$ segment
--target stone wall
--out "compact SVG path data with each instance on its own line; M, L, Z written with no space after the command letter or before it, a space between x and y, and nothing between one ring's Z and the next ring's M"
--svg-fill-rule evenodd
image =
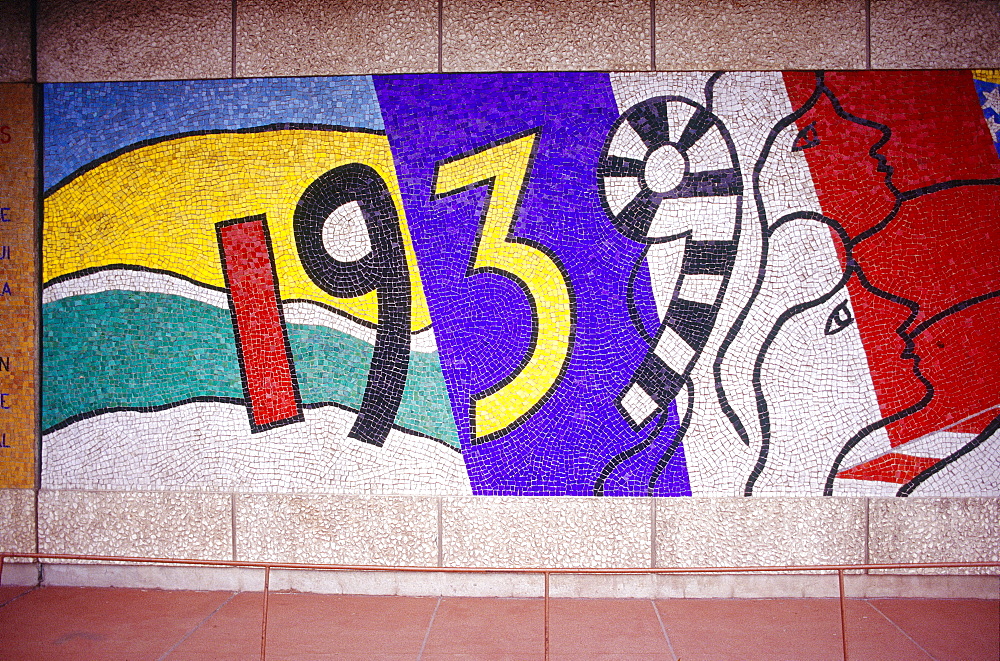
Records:
M923 498L888 499L903 483L880 490L857 489L837 498L810 497L815 491L797 487L776 498L651 498L636 489L621 487L622 498L456 496L474 489L462 471L444 471L450 481L444 488L436 475L393 482L373 495L329 494L321 488L283 488L281 478L247 487L246 482L191 478L198 470L182 475L183 487L119 473L120 483L86 467L100 468L99 436L69 438L63 454L42 465L40 489L3 489L2 546L6 550L236 559L444 566L666 566L989 560L1000 560L997 502L990 492L940 489ZM830 3L754 2L750 3L572 2L505 4L470 2L372 2L314 7L315 3L261 3L237 1L152 4L103 2L38 2L34 28L28 2L7 2L0 51L0 79L11 82L68 83L218 79L252 77L520 71L601 71L644 72L809 69L986 69L1000 66L1000 25L997 2L921 2L881 0ZM759 434L750 440L749 470L738 460L740 478L716 485L707 467L694 494L740 494L763 447ZM662 92L646 93L679 78L621 74L618 97L638 102ZM926 466L895 458L890 470L918 475ZM473 450L471 430L457 429L455 442ZM722 105L719 115L728 123L741 112ZM720 426L719 436L704 428L702 437L715 442L730 431ZM46 93L99 89L54 85ZM60 464L85 467L71 476L56 469ZM635 104L619 101L612 115L625 114ZM89 437L94 455L74 454ZM706 388L711 391L710 360L703 365ZM45 155L45 167L58 166L60 159ZM744 75L741 85L755 85L753 73ZM476 493L510 493L522 491L478 489ZM709 74L694 74L703 90ZM55 181L44 179L37 186L47 190ZM439 469L442 461L418 457ZM4 486L29 486L11 479ZM89 135L83 125L74 139ZM996 487L996 470L986 472Z

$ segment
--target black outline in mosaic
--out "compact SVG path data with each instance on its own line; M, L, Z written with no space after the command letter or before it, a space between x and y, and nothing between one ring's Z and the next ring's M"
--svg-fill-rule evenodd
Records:
M412 306L412 289L400 218L387 184L373 167L359 163L350 163L333 168L320 176L307 187L296 204L293 220L293 232L300 261L306 273L317 287L336 297L349 298L364 295L374 290L377 295L378 322L374 348L359 414L348 436L381 448L398 412L407 378L410 358L410 333ZM371 249L366 255L352 262L340 261L327 252L323 242L323 228L330 214L349 203L358 203L365 222Z
M289 370L296 413L292 416L261 425L256 422L252 405L246 406L252 433L262 432L274 428L303 421L304 416L300 391L292 352L280 296L280 288L269 227L265 213L217 222L215 227L223 275L227 286L226 290L234 336L245 402L252 402L244 358L242 341L234 303L229 283L229 273L227 266L222 234L223 228L250 222L261 222L263 234L268 255L280 328L283 342L283 348Z
M1000 430L1000 415L994 417L978 435L959 449L918 474L900 488L897 492L897 497L908 497L921 484L929 478L955 461L972 451Z
M709 112L713 112L714 98L714 88L719 79L727 72L723 70L718 70L713 73L706 82L704 90L705 101L705 109Z
M630 321L637 332L650 348L654 347L655 341L653 335L651 335L642 320L637 307L634 303L635 297L635 285L638 275L645 260L649 247L650 246L646 246L639 257L635 262L632 268L627 282L626 293L627 308Z
M160 274L176 278L206 289L222 293L226 292L227 288L207 284L182 274L167 270L129 264L118 263L87 268L55 277L44 283L42 289L64 282L73 280L104 271L122 270Z
M841 332L854 322L854 317L851 311L847 299L833 309L828 317L824 329L824 334L828 336Z
M919 367L921 357L915 350L914 338L933 324L974 304L995 298L1000 292L994 292L961 302L927 320L911 331L907 331L919 313L919 303L885 291L871 284L852 255L853 248L884 229L899 213L902 203L927 194L958 187L982 185L1000 185L1000 178L979 180L952 180L902 192L892 182L893 169L886 157L878 152L891 138L891 127L872 121L857 117L845 111L833 91L825 84L825 72L816 72L816 86L809 98L802 106L776 123L770 132L753 171L753 189L762 231L762 243L758 277L750 298L731 329L718 353L715 364L716 389L722 408L745 444L750 445L749 437L738 416L729 404L721 380L721 364L726 352L739 331L762 287L767 262L769 238L783 223L798 219L809 219L824 223L839 235L844 249L845 273L836 286L819 298L789 308L782 313L769 332L754 364L753 385L761 427L761 445L756 463L744 487L744 496L752 495L755 483L763 471L769 451L770 423L767 402L760 385L760 370L767 352L781 326L793 316L826 302L844 288L854 274L864 289L878 297L908 308L911 314L896 328L896 334L903 340L905 348L899 358L911 361L914 377L923 384L926 393L916 403L863 427L845 443L831 466L824 488L824 495L832 496L842 461L861 440L875 431L924 409L934 396L934 384L922 374ZM783 216L773 225L769 226L759 185L760 174L779 134L815 106L823 95L829 99L835 112L840 118L879 131L883 136L868 149L868 156L878 163L876 171L884 173L884 183L895 199L894 207L876 224L851 239L838 221L814 212L796 212ZM902 487L896 495L907 496L918 483L908 489ZM978 444L975 439L969 443L969 451ZM932 474L933 466L922 473Z
M694 391L693 382L689 376L685 378L685 383L688 393L688 402L684 418L681 422L677 432L671 444L657 462L648 482L647 495L651 497L654 495L656 484L669 463L680 446L689 428L694 408Z
M820 142L814 122L801 129L793 140L792 152L802 151L819 145Z
M604 484L617 467L633 456L647 449L658 437L668 420L668 412L660 410L658 414L659 418L653 427L641 442L615 455L602 469L593 488L593 496L604 496ZM650 419L657 414L656 410L647 417L643 427L647 426Z
M482 273L492 273L509 280L524 292L531 310L531 339L519 365L506 377L487 389L470 395L469 419L471 445L478 445L498 439L517 428L533 416L552 396L563 380L572 359L576 333L576 299L572 283L568 273L556 254L546 246L534 240L514 235L519 218L520 209L531 179L532 170L541 140L542 127L533 127L462 153L436 162L430 188L431 192L430 200L434 201L472 190L487 185L487 193L477 228L476 236L465 273L466 278ZM475 402L497 392L510 383L518 376L534 355L537 343L538 327L538 315L535 300L526 283L513 273L492 267L474 268L495 184L495 177L489 177L468 185L440 194L435 194L440 168L444 165L470 157L501 145L516 141L530 135L536 136L510 221L505 242L526 245L544 253L559 271L567 288L570 311L570 327L565 358L559 372L551 385L533 406L504 428L480 437L475 436Z
M245 399L238 398L215 396L196 396L160 405L146 406L121 406L105 407L75 414L41 431L42 435L46 435L72 425L77 422L109 413L126 412L148 413L157 412L174 408L190 403L207 402L235 404L246 407Z
M720 346L713 365L713 375L717 397L722 410L745 445L750 448L751 443L748 432L736 412L729 403L722 380L722 363L729 348L738 336L747 317L763 285L769 249L767 215L760 191L759 178L775 141L782 131L807 112L810 107L815 104L821 91L817 88L803 107L778 121L770 131L765 141L752 173L752 187L761 233L761 248L758 263L758 276L748 300L732 325Z
M949 316L979 303L985 302L994 298L1000 297L1000 289L986 294L971 298L956 304L927 319L916 326L910 332L910 336L915 338L925 331L928 327Z

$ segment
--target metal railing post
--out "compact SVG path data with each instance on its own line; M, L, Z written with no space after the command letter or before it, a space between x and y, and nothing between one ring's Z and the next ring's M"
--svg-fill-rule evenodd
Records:
M263 602L262 613L261 653L260 655L261 661L266 661L266 655L267 635L268 613L269 581L270 565L265 565L264 570Z
M846 630L846 612L845 599L844 578L843 569L838 569L839 598L841 629L841 634L843 653L843 660L848 661L847 635Z
M549 619L549 607L550 585L550 576L549 572L544 572L544 660L549 661L550 656Z

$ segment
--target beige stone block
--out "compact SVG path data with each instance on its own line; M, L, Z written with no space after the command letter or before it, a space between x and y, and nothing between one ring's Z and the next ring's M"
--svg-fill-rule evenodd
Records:
M648 0L510 0L500 3L489 0L443 0L442 56L444 71L648 70L651 64L650 41L650 5Z
M656 70L771 70L813 68L865 68L865 0L685 0L681 2L664 2L656 2Z
M870 506L870 558L872 563L976 562L1000 562L1000 498L892 498L872 500ZM958 568L954 569L892 570L893 573L997 574L999 569Z
M22 82L31 80L31 31L30 4L28 0L0 0L0 58L0 82Z
M836 574L819 575L804 572L796 574L755 573L751 574L670 574L656 576L654 599L681 598L827 598L839 596L839 582Z
M59 82L206 78L230 77L232 62L232 3L228 0L173 0L169 2L130 2L126 0L40 0L38 17L38 77L41 82Z
M137 492L53 491L41 490L39 494L39 552L96 555L230 560L232 556L231 513L231 496L227 494L188 492Z
M358 565L412 566L437 564L437 504L433 497L395 496L290 495L258 493L237 495L235 523L237 556L238 560Z
M286 0L278 2L263 0L241 0L237 6L237 76L248 76L359 74L395 72L424 72L437 70L437 4L435 0L377 0L362 2L309 2L305 0Z
M0 489L0 550L7 552L35 553L35 491L28 489Z
M864 563L865 503L861 498L728 498L690 498L658 499L656 507L656 559L658 567L729 567Z
M43 584L47 586L66 586L215 591L263 591L264 570L259 568L195 566L188 565L86 564L45 563L43 569ZM274 574L272 570L269 588L273 590L279 589L274 584Z
M871 32L872 66L877 69L976 68L1000 67L1000 4L994 0L871 0Z
M444 565L460 567L648 567L650 563L650 503L648 499L629 498L523 497L448 497L442 499L442 544Z
M436 572L273 570L271 574L271 589L331 594L362 594L412 596L481 597L515 598L520 597L541 597L544 593L544 577L540 574Z
M979 575L934 575L867 574L869 575L845 575L845 595L851 598L905 598L984 599L1000 600L1000 577Z

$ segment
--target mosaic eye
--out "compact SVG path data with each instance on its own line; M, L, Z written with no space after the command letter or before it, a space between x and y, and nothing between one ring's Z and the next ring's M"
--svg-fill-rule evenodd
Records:
M825 335L833 335L843 330L853 322L854 318L846 300L840 304L830 313L825 326Z
M814 147L820 144L820 140L814 122L803 128L799 131L793 143L791 151L800 151Z

